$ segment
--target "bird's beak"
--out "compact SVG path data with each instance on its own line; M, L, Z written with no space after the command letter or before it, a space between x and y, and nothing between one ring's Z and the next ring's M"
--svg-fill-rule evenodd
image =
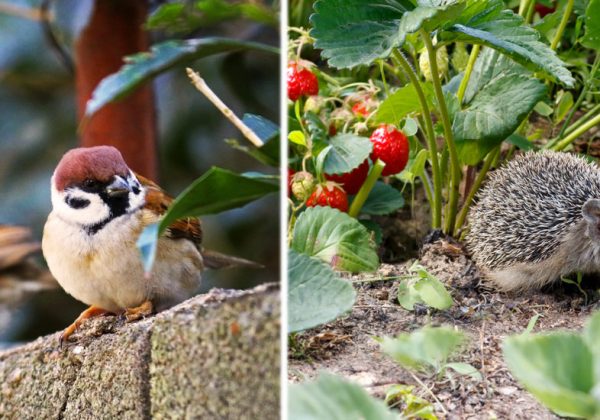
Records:
M131 188L127 182L122 178L120 176L116 176L114 180L111 184L106 187L106 192L108 196L114 198L126 196L131 190Z

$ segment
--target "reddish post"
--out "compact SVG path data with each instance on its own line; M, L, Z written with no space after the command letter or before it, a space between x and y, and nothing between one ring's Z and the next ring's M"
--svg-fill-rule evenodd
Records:
M123 57L141 51L147 51L149 46L148 37L142 26L147 16L147 2L143 0L96 0L94 8L87 27L82 31L75 45L75 62L78 118L80 122L84 114L86 103L91 96L94 89L104 77L118 70L123 64ZM97 112L82 128L81 146L92 146L105 144L117 147L123 155L126 162L133 170L150 179L157 180L156 131L156 115L153 90L150 84L139 89L123 100L107 105Z

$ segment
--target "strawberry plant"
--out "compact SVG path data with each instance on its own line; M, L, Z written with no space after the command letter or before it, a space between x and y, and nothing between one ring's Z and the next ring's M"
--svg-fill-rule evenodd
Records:
M584 418L597 418L600 413L600 403L598 399L597 391L600 380L598 369L600 362L600 355L597 348L598 338L600 334L600 313L596 312L587 322L582 333L559 331L543 334L532 334L526 333L508 338L504 341L503 350L505 359L513 375L542 403L560 416Z

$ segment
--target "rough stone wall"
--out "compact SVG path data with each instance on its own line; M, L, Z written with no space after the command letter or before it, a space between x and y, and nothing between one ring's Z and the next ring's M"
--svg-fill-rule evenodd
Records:
M26 345L0 353L0 418L19 419L277 419L279 415L280 343L280 301L278 285L264 285L248 291L214 290L205 295L195 297L169 310L139 322L128 324L116 317L103 317L87 321L69 344L58 347L58 333L44 337Z

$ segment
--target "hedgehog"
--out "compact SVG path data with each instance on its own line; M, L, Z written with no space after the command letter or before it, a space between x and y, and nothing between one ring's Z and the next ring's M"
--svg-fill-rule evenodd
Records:
M522 291L528 289L538 289L564 276L575 272L590 273L600 273L600 169L583 158L567 153L544 151L539 153L529 152L517 157L492 173L477 197L477 202L470 211L468 219L470 230L466 238L466 245L475 263L480 269L485 280L490 281L495 288L502 291Z

